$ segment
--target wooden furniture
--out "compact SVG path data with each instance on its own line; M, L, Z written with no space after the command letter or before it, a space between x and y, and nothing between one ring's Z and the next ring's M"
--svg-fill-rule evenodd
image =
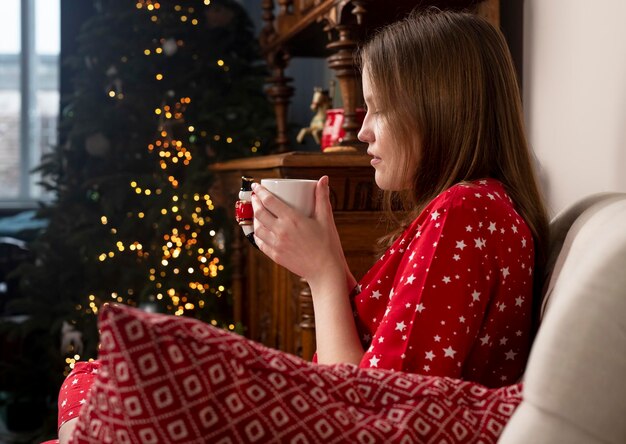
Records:
M418 4L423 7L432 5L444 8L469 9L487 17L494 25L499 23L499 0L439 0L433 1L396 0L262 0L264 26L260 38L262 49L272 74L267 91L274 105L277 119L277 152L289 152L291 145L287 135L287 110L293 91L285 72L291 57L326 57L339 82L345 117L343 126L346 132L342 145L353 153L288 153L252 159L235 160L213 166L219 177L220 193L227 199L225 207L233 208L243 175L261 179L267 177L302 178L317 179L325 174L329 175L335 218L348 262L356 278L360 278L375 261L376 239L386 231L381 221L380 211L376 204L373 171L365 154L366 147L357 140L358 124L355 117L355 109L362 104L360 76L353 59L353 53L358 44L376 28L401 18ZM233 265L233 292L236 318L247 328L246 336L269 346L310 359L315 349L314 321L310 291L307 284L275 264L250 245L240 232L239 227L235 227Z
M369 163L371 157L358 153L337 153L333 154L293 152L259 158L235 160L212 166L219 176L218 189L212 194L220 194L234 206L241 183L241 175L259 179L271 177L317 179L325 174L329 176L334 216L348 263L356 278L360 278L375 261L375 240L384 233L376 197L377 190L373 181L373 170ZM247 327L246 336L269 346L310 359L315 351L314 321L310 291L306 282L274 263L253 247L245 238L239 227L235 226L232 261L233 273L233 292L235 319Z
M279 153L291 150L287 132L287 113L293 89L290 85L291 79L285 76L285 71L292 57L326 57L338 80L345 116L343 127L346 133L340 145L364 152L367 148L356 139L359 126L355 111L363 103L359 71L355 65L353 55L359 43L378 28L401 18L417 6L423 7L432 6L450 9L467 9L484 16L494 25L499 26L500 0L338 0L262 0L264 26L260 36L261 47L271 72L267 92L274 105L277 122L277 144Z

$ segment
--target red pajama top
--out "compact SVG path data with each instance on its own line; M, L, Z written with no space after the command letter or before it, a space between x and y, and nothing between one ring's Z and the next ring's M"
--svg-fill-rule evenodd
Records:
M488 179L453 186L435 198L365 275L353 293L354 316L366 352L359 366L399 370L407 372L456 377L477 382L490 387L514 383L522 373L530 347L531 302L534 259L534 245L530 230L515 208L500 182Z

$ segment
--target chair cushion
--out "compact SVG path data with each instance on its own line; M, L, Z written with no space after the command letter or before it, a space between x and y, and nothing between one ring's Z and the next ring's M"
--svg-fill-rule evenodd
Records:
M573 224L564 242L549 289L549 303L531 353L524 379L524 400L505 429L500 442L507 443L597 442L626 443L626 385L623 380L626 369L626 193L618 196L608 196L582 213Z

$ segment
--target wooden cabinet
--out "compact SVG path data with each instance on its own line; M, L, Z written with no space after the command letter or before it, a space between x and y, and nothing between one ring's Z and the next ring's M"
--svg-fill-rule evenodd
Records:
M234 206L243 175L259 179L272 177L317 179L325 174L329 176L334 215L348 262L356 278L360 278L375 261L376 241L386 230L381 221L381 214L377 204L374 172L365 153L366 147L357 140L358 125L354 111L362 104L360 76L353 59L354 50L374 29L403 17L417 5L474 10L495 24L499 22L499 0L446 0L432 1L398 0L262 0L264 27L260 36L261 46L271 72L267 93L274 105L276 115L278 152L285 153L261 158L235 160L212 166L219 178L218 184L229 208ZM306 283L271 261L249 244L240 232L234 235L233 284L235 318L247 327L246 336L269 346L310 359L315 349L314 320L310 292ZM338 79L345 115L343 127L346 133L342 143L352 153L305 153L291 152L291 144L287 136L287 111L293 91L285 72L291 57L325 57Z

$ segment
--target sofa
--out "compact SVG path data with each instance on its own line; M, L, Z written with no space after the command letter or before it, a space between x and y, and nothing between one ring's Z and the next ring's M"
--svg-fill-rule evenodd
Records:
M524 375L523 401L505 428L499 442L504 444L579 443L626 443L626 193L605 193L588 197L560 213L551 223L551 244L547 270L551 270L545 282L541 324Z

